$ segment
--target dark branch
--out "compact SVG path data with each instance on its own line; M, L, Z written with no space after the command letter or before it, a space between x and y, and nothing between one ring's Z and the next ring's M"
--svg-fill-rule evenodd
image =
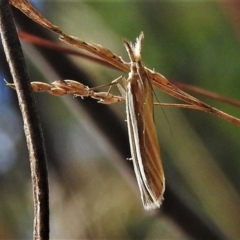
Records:
M0 0L0 30L4 49L10 69L16 87L18 99L23 118L24 125L24 129L26 137L30 159L31 174L32 178L34 202L34 239L49 239L49 204L48 183L47 172L46 157L41 128L39 119L36 108L35 102L32 96L30 88L30 80L26 68L26 66L14 23L8 0Z

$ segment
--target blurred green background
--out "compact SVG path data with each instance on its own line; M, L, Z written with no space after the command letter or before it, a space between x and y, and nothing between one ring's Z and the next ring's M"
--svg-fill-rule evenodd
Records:
M142 30L145 35L142 57L146 66L159 72L168 78L203 88L239 100L240 78L240 43L237 18L238 2L230 4L226 1L94 1L54 1L34 1L35 5L45 17L71 35L77 36L86 41L100 44L128 61L127 55L122 43L122 37L134 41ZM49 171L51 222L51 239L188 239L188 235L165 214L158 214L144 212L136 183L122 163L123 157L116 151L103 133L99 131L94 122L99 120L90 118L84 110L77 108L73 98L66 96L59 98L43 94L35 94L46 140L49 159ZM161 152L167 182L180 194L191 207L219 229L228 239L238 239L240 235L240 196L240 166L239 127L209 114L191 110L155 107L155 117ZM8 89L1 80L0 162L0 239L31 238L32 234L33 208L31 182L27 150L21 121L14 91ZM30 44L22 41L32 81L54 81L59 77ZM94 86L109 82L124 73L72 56L68 57L94 81ZM232 115L240 118L240 109L196 95L203 101ZM117 115L126 132L125 104L117 104L110 107ZM156 99L161 102L177 102L173 99L155 88ZM6 70L5 63L1 60L1 78L12 81ZM100 106L95 103L96 112ZM116 128L116 140L119 133Z

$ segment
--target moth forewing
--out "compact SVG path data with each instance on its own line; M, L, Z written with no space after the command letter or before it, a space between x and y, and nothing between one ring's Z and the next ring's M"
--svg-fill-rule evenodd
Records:
M133 46L125 40L125 46L131 60L131 71L127 80L126 93L126 105L128 129L133 164L143 203L145 209L152 209L160 207L163 197L165 186L165 180L160 155L160 151L154 122L153 109L153 105L152 86L147 74L141 62L141 58L140 53L143 35L140 35L135 46Z

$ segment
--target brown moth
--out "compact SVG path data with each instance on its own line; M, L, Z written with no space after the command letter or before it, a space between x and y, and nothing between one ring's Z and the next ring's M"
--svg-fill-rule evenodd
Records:
M133 164L144 207L147 210L156 208L160 206L163 200L163 195L165 188L165 181L163 169L161 161L160 152L154 120L153 107L153 91L151 81L145 69L141 60L141 49L144 36L142 32L134 45L126 40L123 41L131 61L131 67L126 86L126 105L127 121L130 145Z

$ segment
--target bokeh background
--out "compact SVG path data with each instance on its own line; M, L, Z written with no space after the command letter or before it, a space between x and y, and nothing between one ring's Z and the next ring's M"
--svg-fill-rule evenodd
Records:
M44 135L48 155L51 221L51 239L187 239L192 237L191 228L201 236L201 231L198 222L190 221L185 216L181 205L168 196L167 189L163 205L159 211L147 212L143 209L137 185L131 167L131 162L124 163L130 156L124 103L111 106L103 106L90 99L74 99L70 96L56 97L43 93L35 94ZM240 46L239 29L240 3L233 1L47 1L33 1L33 3L45 17L71 35L77 36L86 41L100 44L128 61L127 55L122 43L122 37L133 41L144 30L145 38L142 56L147 67L154 69L170 79L196 86L218 93L230 98L239 99L240 85ZM205 224L219 238L238 239L240 235L240 146L240 127L213 116L193 110L155 107L155 118L167 184L177 197L198 216L199 221ZM0 68L0 158L0 239L32 238L33 210L32 189L28 156L21 118L15 92L7 87L3 79L12 82L1 46ZM58 79L73 79L87 84L91 87L110 82L124 73L77 57L71 56L44 48L37 48L32 44L25 41L21 41L32 81L52 82ZM19 30L34 34L47 36L59 43L57 36L35 25L18 11L13 9L14 16ZM239 118L240 112L238 108L208 99L204 96L194 95L209 104ZM155 88L156 101L164 102L179 102ZM172 206L171 213L165 209ZM188 226L183 229L180 222Z

